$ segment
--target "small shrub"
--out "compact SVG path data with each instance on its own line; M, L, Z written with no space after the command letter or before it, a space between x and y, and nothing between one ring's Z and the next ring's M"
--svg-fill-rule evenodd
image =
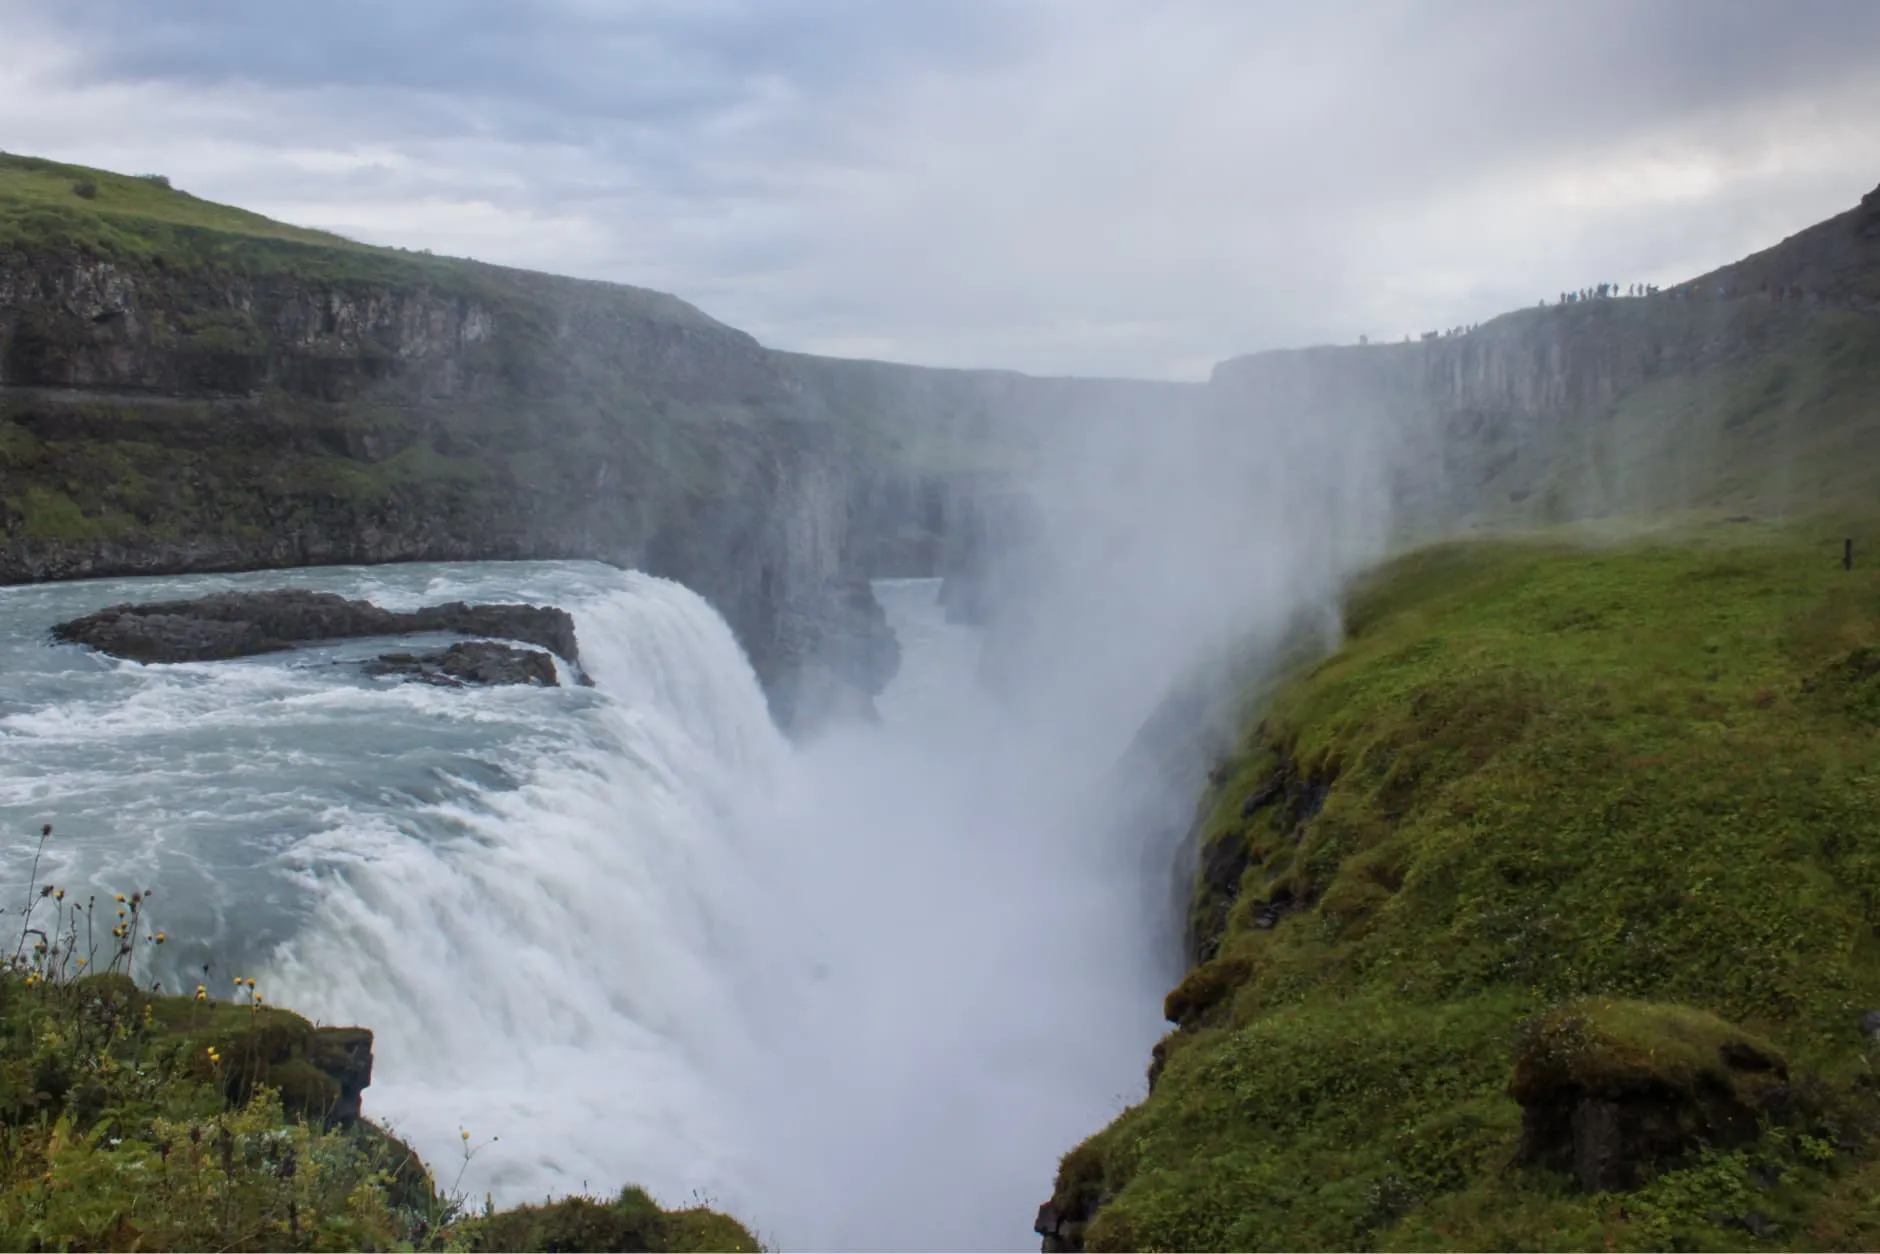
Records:
M172 189L171 180L165 175L152 173L136 174L138 179L166 189Z
M72 188L73 194L83 199L91 200L97 197L98 189L96 182L90 179L82 179L74 182Z

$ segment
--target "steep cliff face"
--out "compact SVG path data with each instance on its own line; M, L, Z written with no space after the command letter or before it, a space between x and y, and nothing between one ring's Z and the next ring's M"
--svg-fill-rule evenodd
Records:
M855 515L867 538L858 558L877 574L943 574L967 616L982 621L997 598L995 567L1032 532L1040 482L1075 478L1084 432L1135 426L1153 443L1172 436L1177 423L1204 458L1209 439L1242 442L1272 431L1313 432L1300 446L1378 459L1393 495L1391 525L1405 539L1463 528L1709 507L1781 509L1803 496L1863 492L1867 459L1840 455L1873 434L1873 419L1858 405L1880 338L1880 319L1846 302L1704 295L1701 286L1648 298L1599 300L1510 313L1461 336L1409 343L1273 351L1225 361L1203 385L1092 379L1044 379L999 372L945 371L784 355L795 374L865 451Z
M592 557L681 579L711 599L735 629L786 722L805 712L863 705L894 670L894 643L868 590L848 532L855 456L814 398L755 340L664 294L349 245L176 228L143 217L99 218L121 233L101 234L74 217L0 224L0 581L381 561Z
M1395 529L1406 538L1461 528L1697 508L1769 512L1870 494L1880 483L1864 451L1880 433L1880 419L1866 402L1880 383L1880 188L1855 207L1746 259L1650 297L1601 299L1513 312L1460 336L1408 343L1273 351L1224 361L1205 385L1027 377L1009 372L942 370L784 355L792 370L865 447L870 488L857 509L872 540L864 560L882 573L943 573L979 619L998 596L988 581L990 556L1021 546L1038 480L1061 466L1078 427L1129 422L1165 435L1172 418L1236 439L1261 422L1344 433L1350 449L1387 462Z
M1880 188L1858 206L1744 260L1648 297L1597 299L1509 313L1460 336L1408 343L1272 352L1236 358L1215 368L1210 400L1224 420L1254 414L1350 425L1389 450L1404 526L1412 535L1473 523L1540 521L1711 507L1773 511L1868 496L1877 481L1869 450L1880 425L1870 402L1880 384Z
M1689 509L1740 508L1771 512L1855 497L1869 490L1875 478L1871 459L1855 455L1877 431L1871 406L1880 318L1850 308L1755 298L1659 297L1552 306L1505 315L1463 336L1420 343L1267 353L1228 361L1214 371L1211 402L1223 416L1285 414L1293 421L1348 425L1390 460L1400 530L1409 537L1475 525L1539 522Z
M1191 412L1204 391L1199 385L1121 379L1037 377L1007 371L943 369L778 353L779 358L853 443L860 468L851 505L857 562L878 576L940 576L947 613L955 620L986 626L1025 572L1038 529L1041 484L1076 477L1077 432L1109 424L1151 431L1171 414Z

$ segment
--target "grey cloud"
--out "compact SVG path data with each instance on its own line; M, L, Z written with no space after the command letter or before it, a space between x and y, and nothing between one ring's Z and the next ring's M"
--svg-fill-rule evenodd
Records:
M171 5L16 3L71 52L37 132L178 174L195 190L410 247L430 246L671 289L782 347L877 345L883 353L939 363L1193 375L1211 358L1282 343L1406 332L1472 320L1561 288L1658 267L1712 265L1849 203L1880 174L1880 150L1860 122L1880 106L1880 6L1854 0L1501 3L1477 0L1301 6L1224 0L874 3L869 0L506 4L480 0L273 6L212 2ZM151 116L86 122L85 100L140 92ZM347 161L309 163L296 149L340 153Z
M827 90L865 85L912 62L939 67L994 53L1023 27L1016 10L990 3L886 4L833 0L714 3L522 4L500 0L334 0L318 5L256 5L236 0L209 0L158 8L131 0L106 0L83 6L51 6L50 14L89 49L89 70L98 76L173 80L206 84L251 81L291 88L341 87L432 92L450 96L527 102L526 115L547 108L567 118L651 119L692 115L720 104L754 78L771 76Z

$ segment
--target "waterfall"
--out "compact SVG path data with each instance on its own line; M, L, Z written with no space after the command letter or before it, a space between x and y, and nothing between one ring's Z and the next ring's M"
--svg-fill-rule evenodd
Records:
M674 583L631 574L624 587L574 611L584 663L603 697L594 719L546 732L527 748L520 787L475 790L432 807L432 822L454 833L445 839L377 824L337 824L293 853L319 904L309 925L280 951L273 974L285 1005L374 1027L378 1062L370 1107L388 1113L448 1185L467 1129L480 1155L464 1180L509 1202L636 1181L669 1200L736 1189L735 1151L744 1139L716 1081L739 1040L741 1014L728 973L727 930L748 891L736 817L741 792L776 774L786 756L752 672L724 623L700 598Z

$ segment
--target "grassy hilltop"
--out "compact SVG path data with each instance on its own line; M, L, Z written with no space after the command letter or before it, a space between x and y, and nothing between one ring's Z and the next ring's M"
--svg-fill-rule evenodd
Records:
M178 273L220 268L254 276L352 284L409 285L424 281L467 296L518 298L543 280L630 295L638 311L661 320L698 327L723 326L678 298L648 289L566 279L406 249L369 245L332 233L286 224L244 209L204 200L175 188L161 175L130 175L0 151L0 250L40 256L84 257Z

